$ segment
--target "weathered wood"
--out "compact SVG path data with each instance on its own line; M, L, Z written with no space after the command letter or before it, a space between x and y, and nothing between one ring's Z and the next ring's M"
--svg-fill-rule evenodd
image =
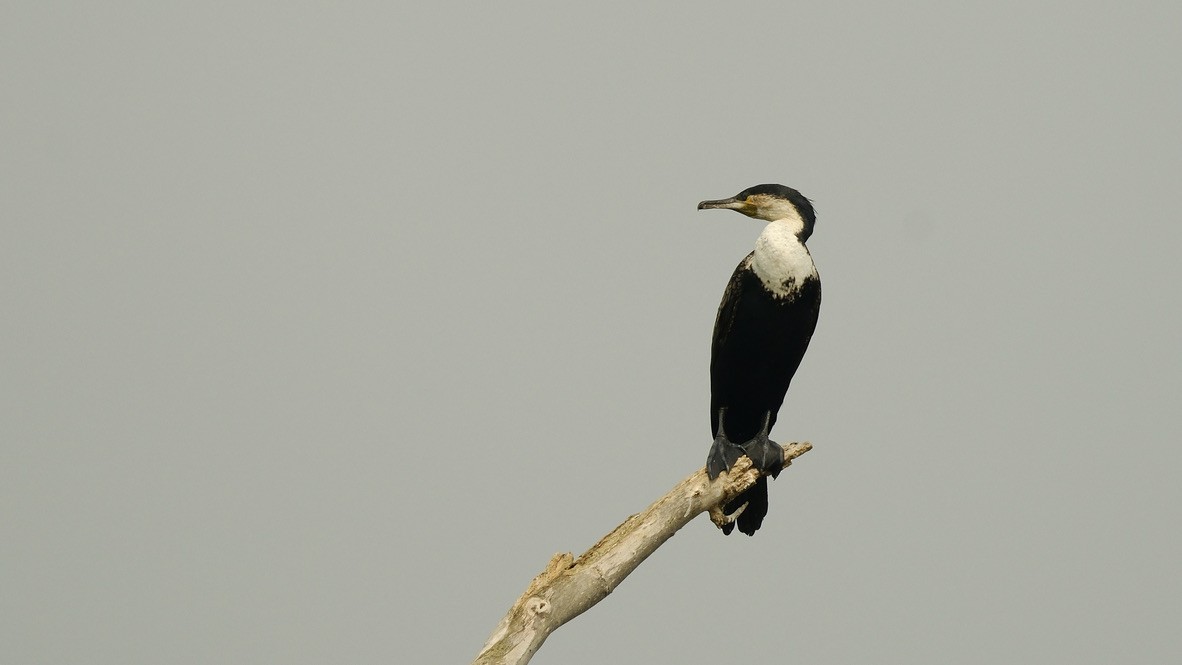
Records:
M525 665L554 630L585 611L607 596L643 561L662 544L701 512L709 512L712 520L719 525L732 521L737 515L725 515L722 508L727 502L754 484L760 474L744 456L729 473L723 473L711 483L704 468L688 477L642 512L630 517L576 559L569 553L556 554L541 574L534 578L500 623L474 661L474 665ZM811 443L804 442L785 445L785 469L795 459L811 449Z

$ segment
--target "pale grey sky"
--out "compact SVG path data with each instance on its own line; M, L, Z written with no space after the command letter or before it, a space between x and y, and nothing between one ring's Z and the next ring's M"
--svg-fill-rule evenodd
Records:
M914 3L580 3L6 3L0 19L0 662L24 665L79 663L463 663L471 659L510 604L555 551L580 551L703 463L709 443L707 371L711 323L726 280L761 228L738 214L698 213L694 204L767 181L793 185L814 200L819 214L811 246L825 286L820 325L773 434L779 441L811 440L817 447L771 486L771 513L757 537L722 536L702 517L662 548L605 601L552 636L535 663L1166 663L1182 659L1180 388L1178 179L1182 174L1182 6L1175 2ZM724 581L752 580L743 610Z

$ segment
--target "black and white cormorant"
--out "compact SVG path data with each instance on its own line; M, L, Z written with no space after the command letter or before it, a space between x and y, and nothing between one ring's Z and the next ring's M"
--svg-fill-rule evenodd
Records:
M783 447L768 438L790 383L806 351L818 320L821 292L819 276L805 243L814 229L815 213L810 201L793 188L775 184L752 186L732 198L699 202L698 209L730 209L767 222L753 249L736 268L727 286L714 325L711 362L711 429L714 440L707 457L707 471L712 480L743 456L748 454L755 466L776 477L783 463ZM722 527L728 535L737 522L740 531L752 536L760 527L769 507L766 476L724 508L729 515L742 508L737 520Z

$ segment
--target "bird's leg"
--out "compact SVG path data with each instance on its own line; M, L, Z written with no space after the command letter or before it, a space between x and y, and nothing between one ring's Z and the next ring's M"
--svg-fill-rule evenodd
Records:
M706 466L709 478L713 481L722 471L728 471L745 453L744 449L729 440L725 433L725 421L726 407L719 407L719 424L717 433L708 454Z
M775 478L783 468L784 452L782 446L769 439L771 411L767 412L761 430L751 439L741 444L732 443L725 434L726 407L720 407L718 432L708 454L706 467L710 478L714 479L723 471L729 471L744 454L750 458L754 467Z
M783 467L784 457L784 448L777 443L769 439L770 422L771 412L765 414L764 423L759 433L753 438L737 447L752 460L753 466L776 479Z

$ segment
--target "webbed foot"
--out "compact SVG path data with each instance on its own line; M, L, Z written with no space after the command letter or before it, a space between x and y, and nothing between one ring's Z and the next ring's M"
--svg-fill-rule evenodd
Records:
M775 478L782 469L784 457L783 447L768 438L771 413L766 413L762 429L752 439L740 444L733 443L726 437L724 425L725 408L719 414L719 430L708 454L706 468L710 478L715 479L722 471L731 469L739 458L745 455L751 459L754 467Z

